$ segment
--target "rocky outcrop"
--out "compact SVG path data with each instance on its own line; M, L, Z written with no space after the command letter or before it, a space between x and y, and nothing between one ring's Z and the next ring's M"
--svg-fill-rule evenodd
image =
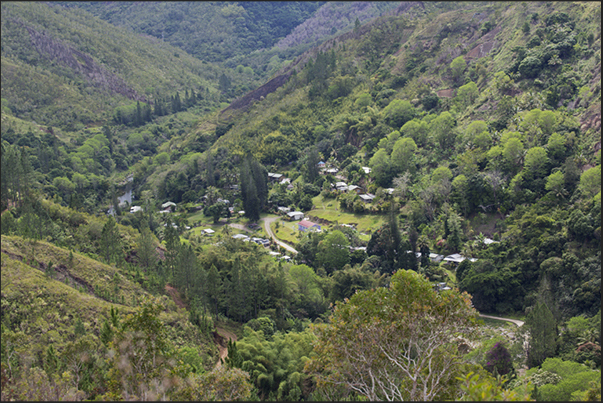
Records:
M289 71L272 79L265 84L242 97L234 101L226 108L221 112L224 113L231 110L237 110L246 109L255 101L261 100L271 93L275 91L280 87L285 84L293 72Z
M146 101L145 97L140 95L119 76L109 71L104 67L98 64L90 55L80 51L49 35L45 32L41 32L18 20L12 20L26 28L31 38L32 44L41 56L73 71L92 85L114 93L118 93L132 100Z

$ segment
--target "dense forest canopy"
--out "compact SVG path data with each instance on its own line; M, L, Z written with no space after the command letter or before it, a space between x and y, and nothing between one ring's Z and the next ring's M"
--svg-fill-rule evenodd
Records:
M3 400L490 400L600 400L601 221L601 6L592 2L2 2L1 145L2 323L1 370Z

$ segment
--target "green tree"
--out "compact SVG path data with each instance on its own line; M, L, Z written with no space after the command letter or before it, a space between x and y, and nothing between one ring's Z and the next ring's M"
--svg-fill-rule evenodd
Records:
M395 99L388 104L388 106L383 109L382 113L384 117L385 123L394 128L397 129L401 128L403 125L414 118L416 113L414 108L410 102L406 100Z
M192 374L176 387L170 394L172 400L179 401L247 401L252 400L253 385L249 380L250 376L249 373L237 368L229 368L226 366L219 366L210 372L202 374Z
M123 319L123 325L117 330L114 341L110 343L109 347L113 352L109 361L108 384L108 393L104 396L112 400L133 398L137 400L157 400L164 392L162 383L169 378L170 372L174 366L170 359L173 351L173 347L168 339L166 326L159 318L159 314L165 307L151 300L141 302L141 306Z
M456 135L454 128L456 124L455 120L449 112L444 111L428 125L433 137L439 147L442 154L450 154L455 143Z
M556 171L547 177L547 181L545 187L546 190L553 193L557 197L562 197L568 194L564 187L564 174L560 171Z
M371 174L375 179L375 180L380 186L385 187L389 186L394 175L391 165L390 159L388 155L386 150L380 148L371 158L369 161L369 165L372 169Z
M105 262L119 264L123 258L123 252L120 234L115 219L111 216L109 216L101 232L100 245L100 254L104 257Z
M525 156L524 167L528 176L535 179L543 177L546 173L548 166L548 157L545 149L541 147L534 147L529 149Z
M314 146L310 148L307 154L307 158L303 168L305 168L303 172L305 181L309 183L313 183L319 176L319 172L318 163L320 160L318 149Z
M348 301L337 303L331 318L328 324L312 326L318 337L314 350L317 355L306 365L306 370L314 375L318 385L339 384L351 391L355 391L370 400L418 400L427 401L453 398L458 387L454 381L463 366L457 351L457 337L472 339L475 330L477 313L471 306L469 295L453 291L437 293L426 279L414 271L400 270L393 275L389 287L363 291L354 294Z
M429 129L427 122L421 120L413 119L404 124L401 128L400 131L403 137L409 137L413 139L417 145L422 147L427 144L427 140Z
M450 66L452 78L454 83L457 84L461 82L467 65L465 60L463 56L458 56L451 62Z
M461 110L468 107L469 105L473 104L478 97L479 93L476 83L472 81L460 87L457 91L454 101L458 106Z
M546 304L542 303L537 303L528 315L526 319L526 325L529 330L529 342L527 363L530 368L541 365L547 357L552 357L555 353L557 342L557 327L555 318Z
M339 230L335 230L329 234L322 240L318 244L318 248L316 256L318 264L325 268L328 274L340 269L346 264L349 263L350 258L349 245L349 241L345 235Z
M580 190L585 197L592 197L601 191L601 165L598 165L583 172L580 176L580 181L578 186Z
M158 260L158 256L153 239L153 235L150 229L145 226L139 231L140 233L137 239L137 255L139 264L144 268L148 270L154 267Z
M412 174L415 170L414 155L417 149L417 145L412 138L400 138L394 145L391 157L391 165L397 175L408 171Z
M251 221L257 221L260 217L260 213L264 207L267 200L268 192L267 181L268 176L265 168L249 153L243 161L240 170L241 192L245 214Z

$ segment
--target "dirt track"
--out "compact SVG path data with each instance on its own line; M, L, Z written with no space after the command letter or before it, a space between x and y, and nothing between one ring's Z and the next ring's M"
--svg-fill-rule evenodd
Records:
M270 224L278 219L278 217L268 217L263 219L264 227L268 236L274 240L277 244L288 251L289 251L296 254L299 253L294 248L285 243L281 241L275 236L270 227Z
M519 327L521 327L524 323L523 321L507 318L498 317L486 315L484 315L480 313L481 318L482 317L499 320L507 321L513 323Z
M220 327L216 327L217 334L215 337L218 346L220 359L216 364L215 368L219 368L222 364L222 361L227 357L228 353L227 344L229 339L237 342L237 336L234 334Z

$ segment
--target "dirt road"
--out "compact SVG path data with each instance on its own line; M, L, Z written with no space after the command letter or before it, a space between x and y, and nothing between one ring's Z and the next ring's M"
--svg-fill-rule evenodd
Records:
M223 360L227 357L228 353L227 345L229 340L237 341L237 336L231 332L219 327L216 327L217 336L216 334L215 339L218 346L220 359L216 364L215 368L219 368L222 364L222 360Z
M294 248L285 243L281 241L275 236L270 227L270 224L278 219L278 217L267 217L263 219L264 227L268 236L274 240L277 244L288 251L289 251L296 254L299 253Z
M481 318L482 317L499 320L507 321L513 323L519 327L521 327L524 323L523 321L507 318L498 317L486 315L484 315L480 313Z

